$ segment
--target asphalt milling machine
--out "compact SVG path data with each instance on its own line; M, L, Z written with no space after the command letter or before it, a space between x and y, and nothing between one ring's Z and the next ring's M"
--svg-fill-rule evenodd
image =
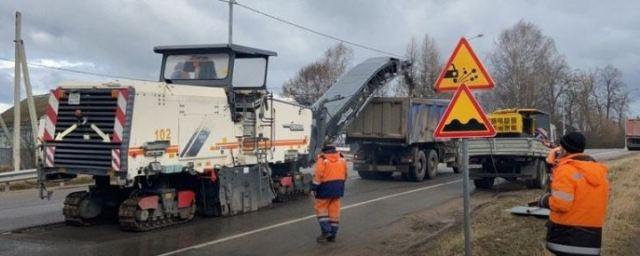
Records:
M87 190L71 193L65 198L63 212L67 224L85 226L104 220L117 221L122 229L130 231L144 231L190 221L196 213L206 216L227 216L254 211L278 201L285 201L310 192L311 175L300 172L301 167L310 166L325 142L333 140L357 115L380 87L396 76L409 63L388 57L371 58L356 66L345 74L310 108L275 98L267 89L266 82L269 58L278 55L274 52L231 44L206 45L160 46L153 49L162 56L159 82L123 81L107 83L83 82L63 82L51 93L43 120L38 177L42 198L47 198L46 182L72 179L82 175L91 175L96 182Z

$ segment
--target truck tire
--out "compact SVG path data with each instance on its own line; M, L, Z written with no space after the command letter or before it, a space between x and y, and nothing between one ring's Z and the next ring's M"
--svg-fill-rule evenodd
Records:
M528 188L535 188L542 189L546 187L548 183L549 178L546 164L541 160L537 160L535 164L536 164L536 177L533 179L527 180L526 184Z
M487 189L485 190L491 189L494 183L495 178L493 177L483 177L485 178L475 179L474 180L474 184L477 189Z
M432 150L428 150L427 159L427 163L426 168L427 166L426 174L426 178L429 179L433 179L436 177L437 173L438 165L439 161L437 152L435 150L431 149Z
M414 154L414 163L409 169L408 174L407 172L407 177L409 181L420 182L424 180L427 170L428 161L424 151L416 149L416 151Z
M460 167L454 166L452 168L454 173L457 174L459 174L461 171Z

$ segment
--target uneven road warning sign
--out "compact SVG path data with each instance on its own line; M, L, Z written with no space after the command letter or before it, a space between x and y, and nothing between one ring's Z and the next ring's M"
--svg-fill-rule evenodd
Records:
M439 138L461 138L484 137L495 137L495 130L494 128L468 87L463 83L458 89L453 97L440 121L434 133L434 137Z
M461 38L459 42L448 61L441 72L435 86L435 90L438 92L455 90L463 84L467 85L470 89L487 89L495 87L493 81L473 51L467 40L465 38Z

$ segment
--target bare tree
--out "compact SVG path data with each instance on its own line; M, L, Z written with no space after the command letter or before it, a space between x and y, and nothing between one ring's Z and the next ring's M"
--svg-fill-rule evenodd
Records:
M541 103L537 107L549 113L553 122L557 124L561 117L558 112L560 100L566 89L569 76L569 68L563 56L556 54L547 59L548 63L542 67L541 74L544 78L540 79L539 94Z
M394 95L395 96L413 96L414 91L417 86L419 73L416 63L418 59L419 51L415 37L412 37L406 49L406 59L412 64L404 69L402 74L402 78L399 82L398 89Z
M597 70L598 74L599 91L602 95L598 95L604 98L603 100L605 115L606 119L609 120L616 104L618 101L622 100L623 94L624 85L622 81L622 72L616 68L611 65L608 65L603 68Z
M561 86L567 67L564 57L557 52L554 41L550 37L543 35L541 30L535 25L528 22L520 21L512 27L503 31L499 37L494 51L490 56L492 75L497 84L494 97L500 107L519 107L538 108L551 112L555 115L555 107L562 92Z
M345 72L350 62L353 57L353 53L352 49L340 43L324 52L323 56L318 60L300 69L295 76L284 83L283 88L283 96L292 97L300 104L308 106L313 104L317 99L321 97L328 88L335 83L340 76Z
M567 124L577 128L587 136L591 147L619 147L624 145L624 130L623 123L626 117L630 100L626 85L622 82L621 73L614 67L609 65L595 70L579 71L575 71L571 73L564 91L564 110L567 115Z
M432 97L436 95L436 93L434 89L434 85L439 75L442 66L436 43L434 39L427 34L426 33L422 42L422 46L420 56L418 63L419 65L418 69L419 69L420 86L416 90L416 95L420 97Z
M538 27L531 23L520 21L512 27L503 31L498 38L495 50L490 56L491 71L496 84L496 89L480 96L484 103L492 108L536 108L549 112L553 123L559 123L561 112L565 114L565 123L569 130L579 130L589 138L589 147L613 147L622 145L624 136L622 123L626 116L630 100L628 90L622 80L622 72L609 64L602 68L571 71L563 56L559 54L552 39L544 35Z
M404 70L402 79L400 82L399 90L397 91L396 96L426 97L435 97L437 96L433 87L438 77L441 67L441 62L439 53L434 39L427 34L426 34L420 43L413 37L407 46L406 55L408 60L412 62L411 66Z

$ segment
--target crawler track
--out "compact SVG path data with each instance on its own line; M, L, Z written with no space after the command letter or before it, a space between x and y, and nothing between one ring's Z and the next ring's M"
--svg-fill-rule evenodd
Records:
M80 210L82 201L86 200L90 196L89 192L85 191L80 191L71 193L65 198L63 210L63 216L64 214L66 224L77 226L89 226L95 224L95 219L85 219L80 216Z
M195 205L193 205L187 209L180 209L185 213L181 218L180 214L170 215L164 214L157 217L150 217L145 221L140 221L135 215L141 211L138 206L138 203L141 197L133 197L126 200L120 205L119 212L119 223L122 230L138 232L151 230L188 222L194 217L195 211Z

